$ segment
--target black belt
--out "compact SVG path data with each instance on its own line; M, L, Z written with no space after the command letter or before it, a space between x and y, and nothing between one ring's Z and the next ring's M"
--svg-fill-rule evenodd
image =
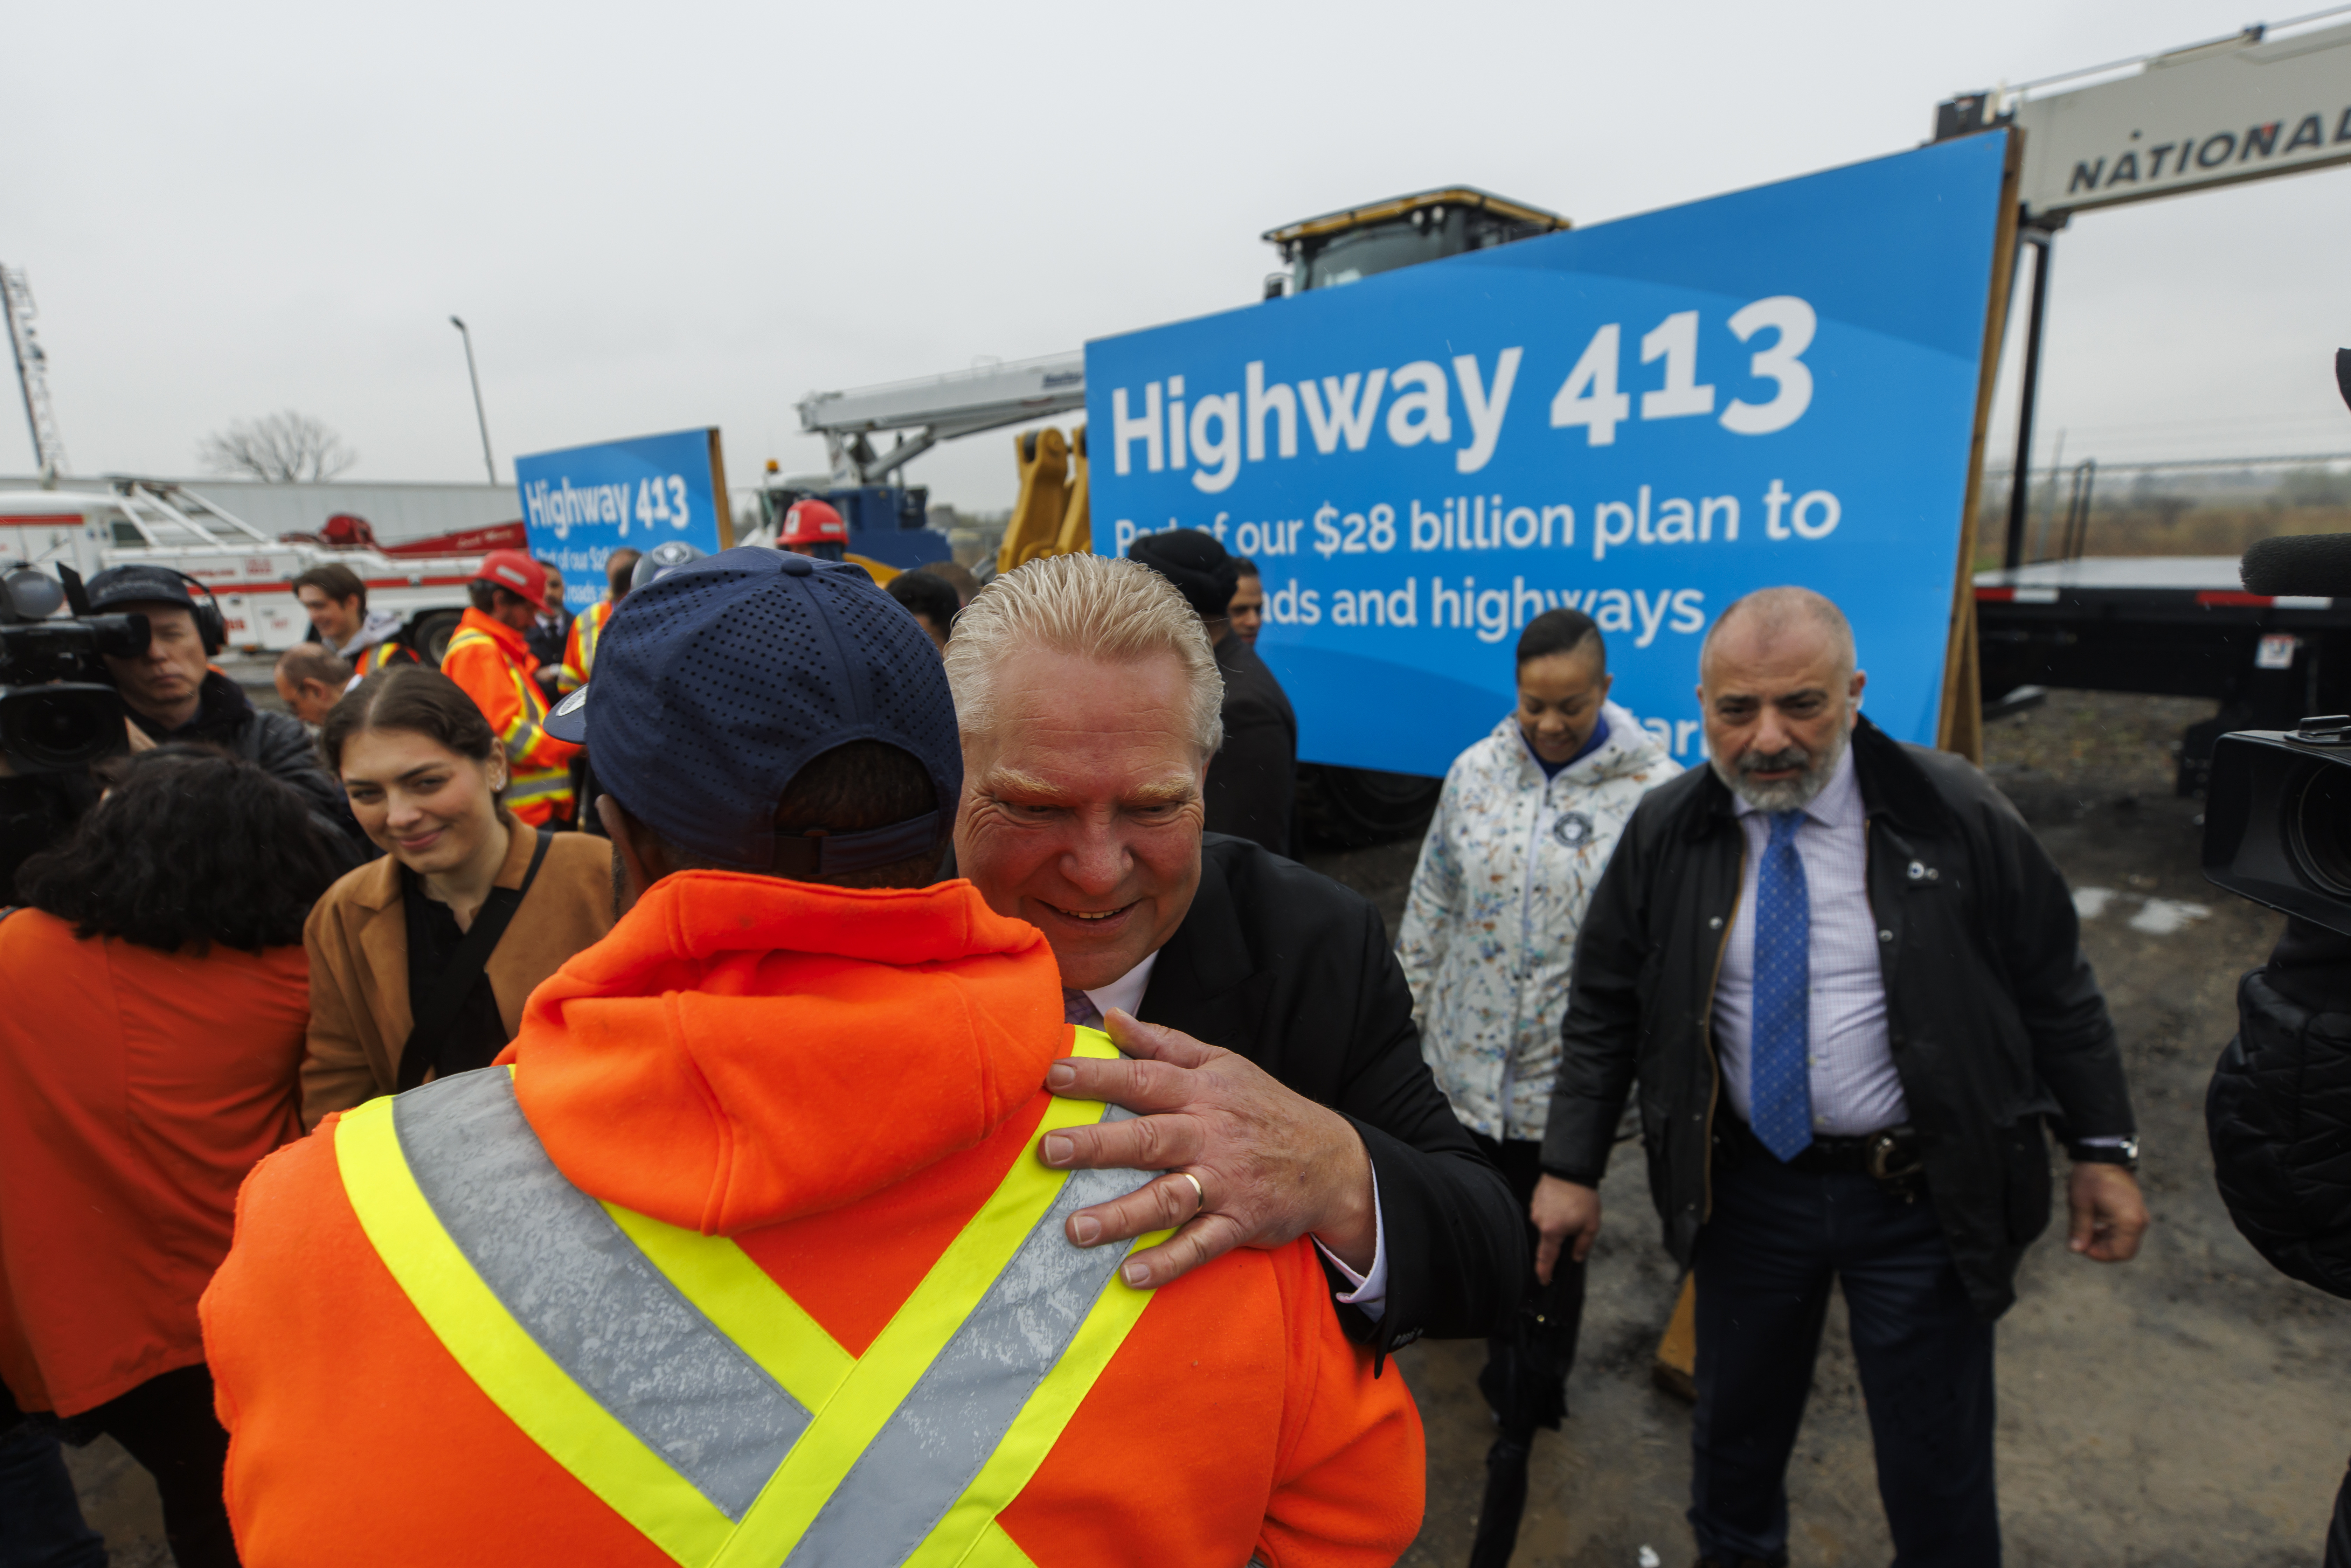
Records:
M1923 1181L1923 1162L1917 1133L1907 1124L1859 1135L1813 1134L1812 1142L1790 1159L1779 1162L1789 1170L1802 1174L1855 1174L1868 1176L1899 1196L1916 1196L1910 1190ZM1762 1143L1748 1123L1725 1109L1716 1119L1718 1150L1730 1169L1749 1160L1778 1160L1778 1156Z

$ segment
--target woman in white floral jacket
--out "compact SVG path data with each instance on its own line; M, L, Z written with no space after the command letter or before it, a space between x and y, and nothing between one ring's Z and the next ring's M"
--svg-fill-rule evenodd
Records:
M1457 1114L1505 1174L1523 1208L1531 1202L1561 1045L1573 943L1593 889L1639 798L1680 771L1662 743L1625 709L1609 702L1604 643L1589 616L1559 609L1529 622L1516 648L1519 707L1453 762L1416 870L1397 946L1414 996L1425 1055ZM1583 1269L1563 1259L1547 1288L1530 1279L1516 1332L1493 1337L1480 1385L1502 1428L1488 1459L1489 1480L1471 1568L1507 1563L1524 1503L1528 1454L1535 1428L1560 1426L1583 1301Z

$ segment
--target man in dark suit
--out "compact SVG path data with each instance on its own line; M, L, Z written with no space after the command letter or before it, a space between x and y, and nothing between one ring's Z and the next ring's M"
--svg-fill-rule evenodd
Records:
M1118 1242L1168 1227L1177 1234L1124 1264L1130 1283L1160 1285L1238 1245L1274 1245L1310 1233L1322 1249L1344 1323L1382 1353L1423 1335L1481 1336L1513 1306L1526 1245L1508 1187L1451 1113L1421 1058L1409 991L1376 913L1359 896L1245 840L1204 833L1205 779L1221 737L1217 666L1198 617L1164 578L1132 562L1078 554L1034 561L990 584L964 612L946 653L967 762L956 840L957 864L995 910L1037 925L1056 950L1071 1022L1104 1021L1129 1061L1059 1062L1048 1081L1057 1094L1110 1101L1141 1114L1046 1138L1049 1164L1167 1171L1126 1197L1073 1213L1067 1230L1080 1245Z
M1138 537L1127 554L1169 580L1200 617L1212 646L1223 689L1223 742L1208 768L1205 786L1207 831L1248 839L1278 854L1289 854L1296 778L1297 721L1279 680L1254 652L1254 638L1237 635L1228 611L1240 581L1241 559L1229 556L1214 537L1199 529L1176 529Z

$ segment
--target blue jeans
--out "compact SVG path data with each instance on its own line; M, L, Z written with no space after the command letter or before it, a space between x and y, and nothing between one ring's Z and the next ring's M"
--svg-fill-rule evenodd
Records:
M20 1420L0 1432L0 1568L106 1568L108 1557L101 1537L86 1525L55 1434Z
M1861 1173L1812 1174L1792 1171L1758 1147L1716 1176L1714 1212L1699 1235L1695 1257L1697 1349L1692 1523L1701 1552L1729 1562L1744 1557L1784 1564L1789 1524L1784 1476L1808 1395L1833 1280L1842 1283L1874 1444L1879 1487L1900 1568L1991 1568L2001 1561L1993 1467L1993 1327L1973 1312L1928 1198L1905 1204Z

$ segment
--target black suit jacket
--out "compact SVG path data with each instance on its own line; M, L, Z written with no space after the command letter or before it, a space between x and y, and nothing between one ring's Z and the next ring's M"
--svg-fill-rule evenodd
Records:
M1209 831L1248 839L1280 855L1289 853L1296 770L1297 724L1294 714L1277 678L1243 638L1229 634L1216 649L1216 658L1224 681L1223 744L1209 766L1206 785L1206 826Z
M1453 1113L1422 1057L1409 989L1376 911L1357 894L1246 840L1205 834L1201 884L1184 923L1158 954L1139 1016L1247 1056L1290 1089L1343 1113L1362 1135L1375 1171L1388 1264L1386 1309L1378 1325L1350 1306L1340 1310L1352 1337L1374 1343L1380 1354L1423 1336L1484 1336L1513 1309L1528 1263L1521 1219L1507 1185Z

